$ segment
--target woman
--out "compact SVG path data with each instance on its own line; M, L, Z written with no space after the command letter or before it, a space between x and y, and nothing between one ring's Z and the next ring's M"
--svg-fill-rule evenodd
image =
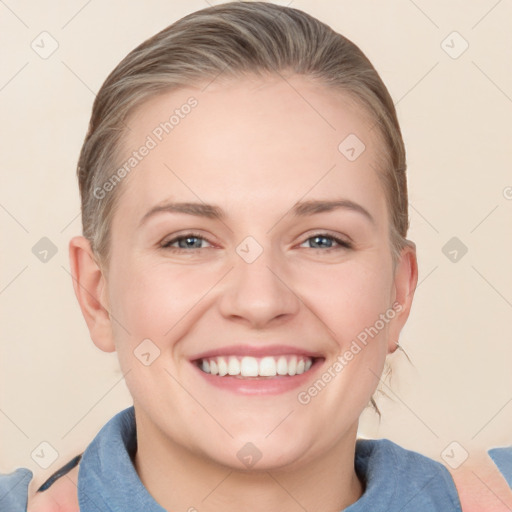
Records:
M205 9L185 17L136 48L112 72L97 95L78 166L84 236L71 239L70 256L75 292L95 345L107 352L116 351L134 404L111 419L82 454L64 469L72 472L28 499L28 511L57 509L89 511L234 510L461 511L454 482L443 465L386 440L356 440L358 419L375 392L387 355L397 350L400 332L409 314L417 281L415 245L406 239L408 223L405 151L393 102L374 67L354 44L302 11L259 2L236 3ZM30 472L19 470L11 502L23 507Z

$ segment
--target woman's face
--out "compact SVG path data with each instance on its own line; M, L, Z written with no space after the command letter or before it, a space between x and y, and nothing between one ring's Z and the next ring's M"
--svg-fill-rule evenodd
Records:
M138 421L170 443L225 465L244 468L260 457L257 468L293 467L327 454L355 437L358 418L377 386L386 354L393 349L408 312L412 295L410 288L413 253L405 251L394 274L389 241L389 220L384 191L376 169L380 148L372 122L350 99L295 76L287 80L272 77L211 83L206 89L183 89L152 98L131 116L124 146L124 163L132 156L130 171L124 182L112 223L111 254L104 291L105 304L111 313L111 338L94 341L107 350L117 350L136 409ZM207 372L241 372L245 375L215 375Z

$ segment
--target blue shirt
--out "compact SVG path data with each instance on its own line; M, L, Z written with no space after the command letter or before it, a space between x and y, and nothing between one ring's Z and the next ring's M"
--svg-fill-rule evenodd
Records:
M461 512L460 502L451 475L443 465L415 452L403 449L391 441L382 440L358 440L356 446L355 468L358 475L365 485L365 491L357 502L346 508L344 512L431 512L435 511L450 512ZM166 512L147 491L135 470L132 459L136 452L137 444L134 406L131 406L117 414L103 427L84 452L79 466L78 483L78 497L81 512ZM12 473L0 476L0 512L26 512L28 485L32 477L31 470L21 468ZM200 511L200 506L191 502L191 507L197 505Z

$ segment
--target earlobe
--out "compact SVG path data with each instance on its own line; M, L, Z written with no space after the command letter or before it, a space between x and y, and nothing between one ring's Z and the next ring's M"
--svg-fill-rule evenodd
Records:
M108 304L106 290L106 280L101 268L96 261L89 241L84 236L78 236L71 239L69 245L69 256L74 290L92 339L96 346L106 352L112 352L116 349L113 339L111 320L108 309Z
M399 260L397 263L394 278L394 299L392 303L397 314L390 326L388 348L388 353L393 353L398 347L398 342L401 331L406 322L410 312L418 278L418 268L416 254L416 245L412 242L408 241L408 245L402 249Z

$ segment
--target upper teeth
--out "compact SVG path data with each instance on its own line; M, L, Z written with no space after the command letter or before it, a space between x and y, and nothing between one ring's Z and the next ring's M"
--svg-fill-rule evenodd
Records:
M301 356L281 356L276 358L271 356L267 356L262 358L258 358L247 356L240 358L234 356L224 357L220 356L201 360L201 369L206 373L222 376L226 375L248 377L287 375L292 376L297 374L301 374L309 370L312 364L312 358Z

